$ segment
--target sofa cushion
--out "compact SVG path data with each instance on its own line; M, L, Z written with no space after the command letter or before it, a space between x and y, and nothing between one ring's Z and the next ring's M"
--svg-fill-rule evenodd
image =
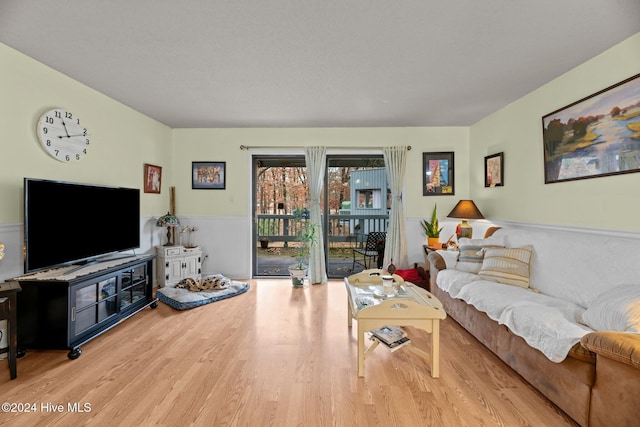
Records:
M495 321L500 321L502 314L506 308L528 296L531 292L519 287L509 286L492 281L480 280L462 288L458 294L457 298L461 299L474 307L478 310L487 314L489 318Z
M496 282L525 288L529 287L530 262L532 251L532 246L528 246L520 248L486 248L483 263L478 275L484 279L496 281Z
M458 295L462 288L473 282L480 280L479 276L475 274L454 270L456 269L446 269L440 271L437 276L436 282L438 287L449 293L452 297L457 298Z
M542 303L535 301L522 301L512 305L503 312L500 322L506 325L517 335L522 337L528 344L542 352L553 362L562 362L566 357L573 346L580 341L583 336L593 331L576 321L583 309L572 303L538 294L532 293L532 295L550 299ZM553 303L549 304L552 299Z
M613 360L630 366L640 370L640 335L613 331L599 331L584 336L581 341L582 344L586 349L604 357L602 358Z
M640 284L633 284L631 285L622 285L600 295L588 309L582 314L582 321L594 330L627 332L640 333Z
M478 273L481 269L484 258L484 248L491 247L504 247L503 239L499 237L489 237L485 239L478 239L460 238L458 242L459 252L458 262L455 267L458 270L473 273Z
M522 288L483 280L474 282L463 287L457 297L485 313L489 318L507 326L514 334L521 337L532 347L537 349L554 362L560 362L565 359L572 347L586 334L593 331L578 322L584 309L573 303L541 294Z

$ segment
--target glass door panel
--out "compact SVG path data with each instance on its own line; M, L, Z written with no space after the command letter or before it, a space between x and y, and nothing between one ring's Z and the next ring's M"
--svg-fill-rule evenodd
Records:
M253 208L254 216L253 239L253 275L259 277L276 277L289 276L288 267L295 262L296 248L300 245L297 241L297 223L294 219L294 213L309 207L309 198L307 174L304 156L253 156Z
M354 261L354 253L357 261L361 257L354 249L362 249L367 235L375 231L386 232L390 207L390 192L386 177L383 157L371 155L328 155L325 179L325 196L324 211L329 213L323 216L325 233L324 237L328 276L332 278L343 278L349 275L364 270L363 266Z
M354 262L354 249L362 248L368 234L373 231L386 232L390 207L390 194L382 155L328 155L324 181L324 189L321 202L322 212L322 228L328 278L343 278L355 272L362 271L363 267ZM253 275L257 277L288 276L288 266L295 262L296 230L293 215L296 209L309 208L309 196L304 156L253 156L253 206L254 218L253 241L254 260Z

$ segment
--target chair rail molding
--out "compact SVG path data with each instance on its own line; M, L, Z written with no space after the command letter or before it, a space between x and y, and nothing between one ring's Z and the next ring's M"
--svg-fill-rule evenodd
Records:
M584 227L561 225L534 223L512 221L490 220L491 223L496 226L517 228L526 229L541 229L551 231L560 231L587 234L591 234L595 236L622 238L640 240L640 231L629 231L608 229L604 229Z

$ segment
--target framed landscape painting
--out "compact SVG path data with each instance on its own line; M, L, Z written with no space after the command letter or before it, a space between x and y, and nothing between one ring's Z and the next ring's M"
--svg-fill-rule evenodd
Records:
M192 162L192 189L225 189L226 181L226 162Z
M423 196L430 196L451 195L455 195L454 178L454 152L433 152L429 153L423 153Z
M634 172L640 172L640 74L634 76L542 117L545 172L545 183L550 183Z

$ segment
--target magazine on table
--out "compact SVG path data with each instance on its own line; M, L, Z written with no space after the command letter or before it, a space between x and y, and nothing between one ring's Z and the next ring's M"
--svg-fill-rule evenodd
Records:
M383 326L383 327L374 329L370 332L371 336L379 341L389 348L390 350L394 351L411 342L405 331L401 328L397 326Z

